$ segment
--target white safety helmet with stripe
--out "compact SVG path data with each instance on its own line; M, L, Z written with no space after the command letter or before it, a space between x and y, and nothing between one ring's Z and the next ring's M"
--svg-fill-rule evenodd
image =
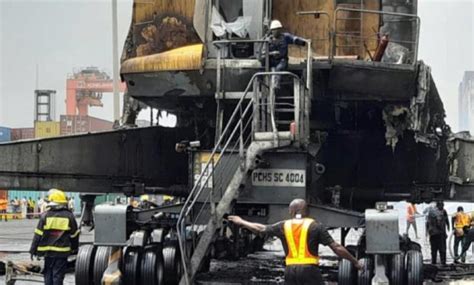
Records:
M283 27L280 21L278 20L272 20L271 24L270 25L270 30L279 29L283 28Z

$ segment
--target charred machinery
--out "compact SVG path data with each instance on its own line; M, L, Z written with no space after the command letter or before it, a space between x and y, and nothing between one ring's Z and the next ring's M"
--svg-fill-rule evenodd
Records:
M13 143L0 146L0 188L59 188L85 193L83 223L92 223L93 193L164 194L176 196L178 203L147 210L134 209L123 205L95 207L95 246L84 246L79 253L76 276L78 284L123 281L127 284L191 284L200 270L206 270L210 258L243 254L262 243L258 238L223 223L225 214L235 213L263 223L270 223L286 218L288 203L295 198L304 198L310 203L311 215L329 227L342 228L342 242L350 228L366 227L372 238L362 238L355 252L368 268L358 276L360 284L369 284L373 276L381 282L389 278L392 284L422 284L422 258L417 243L383 238L398 236L398 224L394 223L395 214L382 203L372 210L376 202L408 200L423 203L436 199L471 200L470 161L474 154L469 136L452 134L444 120L445 112L429 67L417 58L420 22L415 1L387 0L286 1L282 0L135 0L131 24L122 55L121 76L127 87L123 119L124 126L132 125L141 106L146 105L176 114L177 127L125 128L109 132ZM269 64L269 25L272 19L280 19L286 30L305 39L305 47L290 47L288 71L274 71ZM340 284L351 284L355 274L351 264L341 261L339 273ZM281 82L276 89L277 76Z

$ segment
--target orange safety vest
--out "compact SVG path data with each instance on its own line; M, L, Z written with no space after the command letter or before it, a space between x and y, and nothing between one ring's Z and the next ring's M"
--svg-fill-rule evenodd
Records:
M415 217L416 210L416 206L415 205L410 203L409 205L408 203L407 212L407 219L409 222L413 222Z
M319 265L319 257L312 255L308 248L308 233L310 225L315 221L312 219L307 218L303 219L294 219L285 221L284 226L284 231L287 245L288 249L288 253L286 257L286 265Z
M4 199L0 199L0 210L7 210L8 205L8 201Z
M461 229L465 226L470 226L471 220L469 214L458 212L460 213L456 213L454 227L458 229L461 228Z

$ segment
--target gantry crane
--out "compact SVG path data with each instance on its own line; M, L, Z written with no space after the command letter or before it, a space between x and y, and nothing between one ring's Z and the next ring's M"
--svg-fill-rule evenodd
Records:
M88 107L102 107L102 97L104 92L113 92L113 81L107 73L98 69L97 67L88 67L74 73L68 78L66 84L67 93L66 102L66 114L71 115L88 116ZM124 92L126 88L125 84L120 84L120 91Z

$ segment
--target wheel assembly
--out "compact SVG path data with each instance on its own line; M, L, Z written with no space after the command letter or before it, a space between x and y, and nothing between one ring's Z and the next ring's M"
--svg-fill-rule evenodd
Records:
M150 247L143 253L141 265L141 285L156 285L169 284L164 282L163 277L164 276L163 257L161 251L159 247Z
M402 285L406 284L405 279L406 274L405 267L405 255L403 252L399 254L392 255L390 263L390 284L397 285Z
M347 259L343 259L339 261L338 274L338 284L341 285L352 285L356 284L355 281L356 272L355 268L352 263L348 260Z
M406 260L407 284L410 285L421 285L423 281L423 258L421 252L414 250L409 250L406 255Z
M80 285L89 285L93 277L93 265L95 254L96 248L92 245L84 245L81 246L77 255L75 267L75 284Z
M177 245L169 245L163 248L163 253L164 267L165 273L164 280L166 285L171 285L178 284L182 275L183 269L182 270L181 256Z
M96 252L94 261L93 272L93 277L94 285L100 285L104 273L108 266L109 258L111 254L112 248L110 247L102 246L98 246Z
M124 256L123 275L124 284L128 284L132 285L139 284L139 276L141 264L141 250L137 249L128 248L126 251Z
M364 270L358 272L358 285L370 285L373 277L373 261L370 257L365 257L360 260L360 262Z

